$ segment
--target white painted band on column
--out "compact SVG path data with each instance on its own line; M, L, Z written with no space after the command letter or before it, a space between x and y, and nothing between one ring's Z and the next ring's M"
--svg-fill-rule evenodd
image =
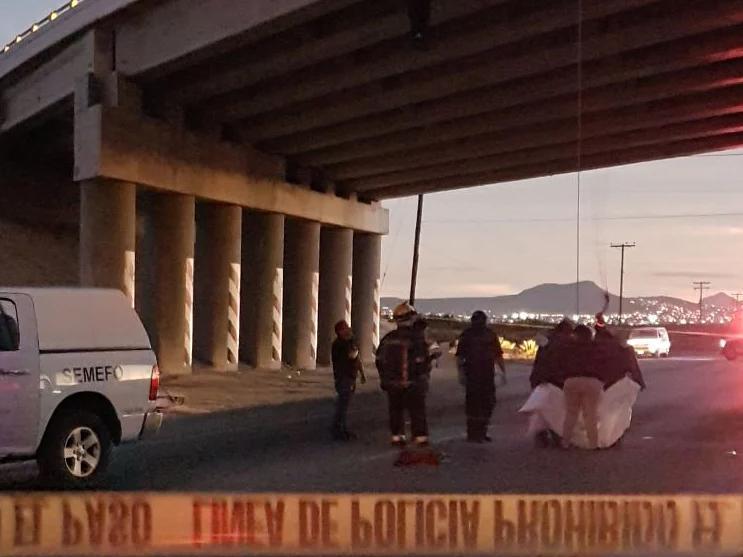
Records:
M353 275L349 274L347 277L345 295L345 310L344 319L350 326L351 322L352 309Z
M276 268L273 284L273 321L272 344L272 358L275 363L280 363L282 359L282 347L283 307L283 268Z
M191 366L193 361L192 351L193 349L193 288L194 266L194 259L190 257L186 259L185 272L185 300L184 307L185 319L184 342L184 361L187 366Z
M124 278L123 282L124 288L124 293L129 300L132 308L134 308L135 298L135 278L136 274L135 261L135 251L131 250L125 250L125 257Z
M312 282L311 317L310 346L311 358L314 362L317 357L318 320L319 296L319 272L314 272L312 276Z
M240 304L241 265L238 263L230 263L229 283L228 288L229 292L228 313L227 356L227 360L229 364L237 364L238 360L239 342Z
M375 350L379 346L380 338L380 321L381 315L380 298L381 280L376 278L374 289L373 325L373 332L372 336L373 346Z

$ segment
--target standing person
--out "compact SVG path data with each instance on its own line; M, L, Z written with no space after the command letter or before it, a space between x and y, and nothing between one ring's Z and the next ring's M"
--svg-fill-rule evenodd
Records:
M598 405L603 391L604 383L599 372L594 365L594 348L591 329L584 325L578 325L575 329L570 347L570 354L566 363L564 389L566 411L563 431L562 444L563 448L569 448L573 433L579 414L582 414L589 440L589 448L594 449L598 448Z
M362 384L366 382L358 347L353 337L352 329L346 321L339 321L335 326L336 338L332 345L332 361L335 384L337 394L336 407L332 429L334 439L344 441L352 440L357 437L347 429L347 415L351 400L356 389L357 378L360 378Z
M488 437L488 429L496 399L495 382L495 366L497 365L505 375L505 365L499 340L496 334L487 327L487 317L484 312L478 310L471 315L471 326L463 332L458 343L457 356L458 365L464 374L466 393L467 441L477 443L490 442L492 438Z
M416 326L417 314L414 307L407 303L403 303L394 308L393 315L397 328L383 337L377 350L376 365L380 375L381 388L388 394L389 418L392 445L401 446L406 445L405 418L406 411L410 416L413 436L416 444L420 446L428 446L428 428L426 412L426 397L430 379L431 363L437 354L432 351L433 344L426 339L425 328L420 325Z
M564 376L562 368L564 364L566 349L572 339L573 329L572 323L568 319L563 319L553 330L550 335L547 344L539 348L534 363L530 378L530 382L532 389L543 383L549 383L563 389Z

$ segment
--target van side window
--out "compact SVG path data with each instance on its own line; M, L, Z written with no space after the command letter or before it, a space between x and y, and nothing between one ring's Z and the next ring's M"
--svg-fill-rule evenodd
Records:
M0 299L0 352L7 351L17 351L19 348L20 337L19 332L17 310L15 304L9 300L4 299Z

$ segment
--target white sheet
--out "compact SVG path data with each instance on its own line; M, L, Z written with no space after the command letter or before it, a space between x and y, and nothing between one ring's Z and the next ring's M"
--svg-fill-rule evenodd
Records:
M609 447L618 441L629 427L632 415L632 409L640 389L638 384L626 377L603 392L599 405L599 447L604 448ZM565 401L563 391L552 384L542 384L535 389L519 412L530 414L528 433L532 436L547 427L562 436L565 413ZM577 447L588 448L587 433L581 416L575 429L571 441Z

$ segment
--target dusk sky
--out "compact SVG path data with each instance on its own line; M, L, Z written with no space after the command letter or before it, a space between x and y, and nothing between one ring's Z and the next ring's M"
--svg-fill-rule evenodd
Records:
M638 246L626 253L625 293L631 296L665 294L694 299L691 280L711 280L712 291L743 292L743 189L738 182L743 178L743 152L698 156L582 173L581 278L619 292L619 252L608 247L611 242L636 241ZM566 175L428 195L425 202L418 296L424 297L500 295L514 293L542 282L574 282L576 255L576 175ZM416 200L409 198L384 203L390 210L390 234L383 241L383 295L406 297L409 286ZM0 0L0 42L4 43L63 2L59 0Z

